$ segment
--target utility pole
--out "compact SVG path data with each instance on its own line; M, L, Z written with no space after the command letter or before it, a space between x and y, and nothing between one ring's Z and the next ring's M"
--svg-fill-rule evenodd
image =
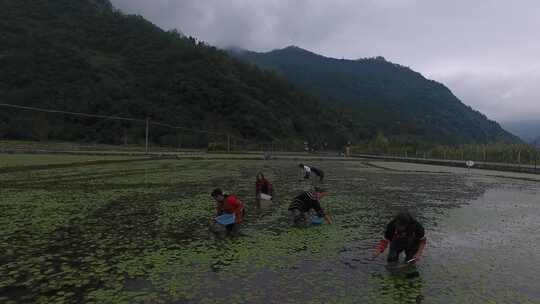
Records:
M227 152L230 153L230 134L227 134Z
M146 119L146 131L145 148L145 153L148 154L149 152L149 125L150 119L148 116Z
M535 156L534 169L534 173L537 173L537 165L538 151L536 151Z
M540 152L540 137L539 139L535 141L535 146L536 150L535 157L535 173L537 173L537 164L538 156Z

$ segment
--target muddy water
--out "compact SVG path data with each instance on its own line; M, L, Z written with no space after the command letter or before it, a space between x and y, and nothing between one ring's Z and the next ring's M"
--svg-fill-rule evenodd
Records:
M2 257L0 261L0 298L1 302L190 303L532 303L540 303L536 279L540 270L540 207L540 183L532 180L489 176L479 171L449 171L439 168L388 166L384 163L338 162L313 163L326 171L327 179L323 185L332 193L322 203L335 220L335 224L303 229L290 227L287 221L287 205L292 196L309 185L297 178L296 163L289 161L170 161L138 162L0 174L2 196L0 200ZM212 188L219 186L236 193L249 204L253 199L253 180L257 170L263 170L276 186L278 202L260 211L250 208L240 236L236 238L216 237L207 230L207 222L212 213L212 203L207 194ZM399 210L410 210L426 228L428 241L424 259L417 265L395 271L388 271L383 257L372 262L368 259L388 220Z

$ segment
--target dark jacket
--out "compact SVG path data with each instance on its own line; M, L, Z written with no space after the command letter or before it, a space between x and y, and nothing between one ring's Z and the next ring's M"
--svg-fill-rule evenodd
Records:
M396 228L396 220L392 220L387 226L385 231L384 236L388 241L392 241L405 238L409 240L422 240L425 238L425 234L424 227L420 223L413 219L410 224L409 224L404 232L398 232Z

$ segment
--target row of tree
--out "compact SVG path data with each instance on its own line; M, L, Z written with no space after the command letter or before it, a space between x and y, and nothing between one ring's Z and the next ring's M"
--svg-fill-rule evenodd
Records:
M368 154L404 157L422 158L452 160L469 160L487 162L496 162L533 165L540 164L540 149L533 145L521 144L479 144L457 145L435 145L431 143L405 142L399 142L390 140L380 132L371 140L360 144L354 145L353 150L355 154Z

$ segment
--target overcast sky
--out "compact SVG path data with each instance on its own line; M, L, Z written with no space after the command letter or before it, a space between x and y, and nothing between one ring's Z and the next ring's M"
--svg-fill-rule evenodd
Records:
M186 34L220 47L236 46L257 51L266 51L290 45L295 45L329 57L355 59L363 57L384 56L387 60L410 67L427 77L444 83L465 103L500 122L520 120L540 120L540 0L277 0L112 0L113 4L124 12L139 14L166 30L175 28Z

